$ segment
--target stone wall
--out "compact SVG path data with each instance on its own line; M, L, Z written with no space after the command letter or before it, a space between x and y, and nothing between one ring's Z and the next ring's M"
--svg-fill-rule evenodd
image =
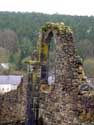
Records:
M42 116L44 120L44 124L51 125L94 125L94 96L93 98L94 92L92 91L80 92L79 87L79 86L85 82L87 82L84 75L84 71L82 69L80 75L79 73L79 67L81 68L82 67L83 68L82 64L79 63L82 63L78 61L78 57L76 54L75 48L73 40L73 36L71 32L67 27L62 24L55 24L49 25L48 23L48 31L47 28L47 24L45 27L46 29L43 34L48 37L49 37L49 29L53 32L53 36L55 36L56 40L56 82L53 90L48 94L44 96L40 106L40 116ZM54 33L54 28L56 29ZM45 42L45 39L42 41Z
M41 93L40 100L40 117L42 117L44 122L44 125L94 125L94 91L80 91L79 86L84 83L87 82L84 75L83 66L79 60L75 50L75 48L73 40L73 36L71 30L62 23L49 23L42 27L42 42L46 42L50 39L51 35L51 33L56 40L56 58L55 62L56 70L56 81L51 92L48 94ZM5 95L1 96L0 97L0 121L4 121L17 120L25 119L26 109L26 100L30 98L25 96L30 94L31 92L30 88L27 92L27 88L27 85L23 85L19 86L17 90L12 92L6 93ZM80 69L80 74L79 72Z
M26 90L26 85L24 85L20 84L17 89L18 90L14 90L3 95L0 95L0 122L5 122L9 121L7 122L14 121L18 121L23 120L25 119L26 103L26 92L25 88Z

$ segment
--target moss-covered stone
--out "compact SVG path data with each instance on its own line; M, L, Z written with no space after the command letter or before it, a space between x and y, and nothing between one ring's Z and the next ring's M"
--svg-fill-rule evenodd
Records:
M58 31L59 34L70 33L72 33L72 29L71 31L70 27L65 26L63 22L61 23L55 23L51 22L53 23L49 22L51 23L47 23L41 28L41 32L45 32L49 30L50 29L54 31L54 30Z

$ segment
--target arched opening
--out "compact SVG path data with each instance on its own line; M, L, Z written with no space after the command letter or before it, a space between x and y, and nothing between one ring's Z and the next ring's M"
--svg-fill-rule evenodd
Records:
M55 66L55 62L56 50L56 46L55 41L56 41L54 36L53 31L50 30L50 32L49 30L45 36L43 36L42 43L42 51L41 56L42 54L41 59L41 64L42 62L41 69L41 79L45 81L43 82L49 85L51 85L55 83L55 70L56 70Z
M55 83L55 79L56 69L56 60L55 62L56 58L56 49L55 38L53 37L51 37L51 39L49 43L49 52L48 65L48 84L50 85L51 83L51 85Z

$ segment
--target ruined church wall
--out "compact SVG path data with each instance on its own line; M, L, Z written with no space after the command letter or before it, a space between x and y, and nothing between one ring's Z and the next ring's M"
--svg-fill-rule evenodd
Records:
M66 30L63 30L60 35L57 31L61 29L62 31L61 26L58 30L58 27L56 25L54 28L54 35L56 39L57 42L56 47L56 61L55 59L56 67L56 81L51 92L48 94L41 93L40 100L40 110L39 108L40 113L40 117L43 117L44 123L44 125L94 125L94 91L89 91L84 93L80 93L79 89L79 85L83 84L81 80L80 76L78 72L79 67L77 63L77 55L75 51L75 45L73 41L73 36L71 32L70 31L66 32L65 33ZM21 85L17 90L17 91L10 92L2 96L0 96L0 121L20 120L25 118L26 108L26 103L27 99L26 95L28 95L28 100L30 95L25 92L31 93L30 89L27 92L27 85ZM66 28L63 24L63 28L67 29ZM45 33L46 35L46 31L45 29Z
M56 82L53 90L47 95L48 94L43 95L44 101L43 100L40 104L40 116L42 116L44 120L44 124L51 125L93 125L94 123L94 119L93 121L94 115L94 92L90 93L86 92L87 93L80 93L79 86L83 83L81 79L82 79L85 77L83 73L79 75L78 69L79 71L79 66L77 63L77 58L78 56L75 50L75 45L73 41L73 36L71 32L68 33L60 34L59 35L55 34L57 42L56 47L56 62L55 60L56 66ZM87 82L86 79L85 82ZM82 76L83 78L81 78Z

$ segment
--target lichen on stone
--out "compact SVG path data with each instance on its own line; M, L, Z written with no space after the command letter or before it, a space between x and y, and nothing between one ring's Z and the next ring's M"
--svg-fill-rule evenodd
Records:
M68 33L72 33L72 30L69 28L71 27L65 26L63 22L59 23L55 23L51 22L53 23L49 22L51 23L47 23L41 28L41 32L45 32L49 30L50 29L54 31L54 30L59 31L57 32L61 34Z

